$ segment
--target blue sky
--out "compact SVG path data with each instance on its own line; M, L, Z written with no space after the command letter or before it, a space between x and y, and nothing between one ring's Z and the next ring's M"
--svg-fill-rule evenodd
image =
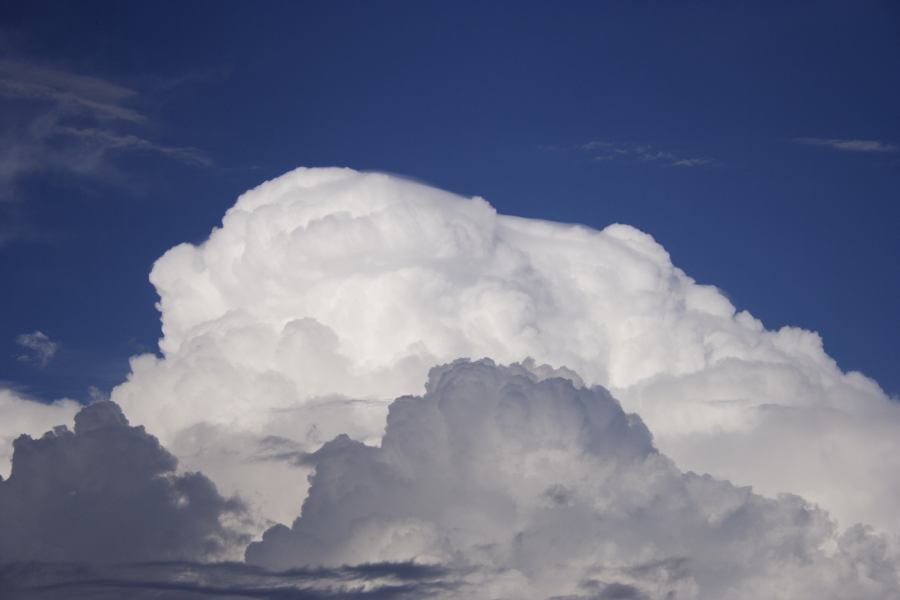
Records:
M819 331L842 368L862 370L895 396L900 390L900 281L897 270L900 241L900 9L892 2L823 2L313 3L1 3L0 19L0 278L4 288L0 327L0 380L40 397L88 398L90 385L105 390L125 378L128 355L154 349L160 327L147 274L155 258L180 241L200 242L242 191L294 167L336 165L404 174L464 194L481 194L503 213L589 224L629 223L653 235L689 275L717 286L772 329L788 323ZM18 336L41 331L59 346L46 362Z

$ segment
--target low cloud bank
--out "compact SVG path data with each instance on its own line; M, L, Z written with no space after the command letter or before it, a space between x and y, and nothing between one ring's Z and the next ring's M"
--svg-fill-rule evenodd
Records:
M605 388L586 385L573 371L526 363L503 366L487 360L460 360L432 369L423 396L402 396L391 403L381 446L367 445L341 434L312 453L287 451L282 458L313 469L308 495L293 526L275 525L245 550L246 562L206 562L245 546L247 540L226 523L245 515L238 501L223 499L202 474L175 475L175 459L140 427L131 427L115 403L101 400L78 413L73 433L62 427L36 440L23 436L16 441L13 475L0 484L0 595L17 600L55 600L63 598L279 598L303 600L330 598L589 600L609 599L754 600L761 597L797 600L900 600L897 542L862 525L842 529L823 509L793 494L769 498L710 476L682 471L654 446L651 434L637 415L627 413ZM273 453L284 450L282 442L271 442Z
M292 569L285 571L271 571L238 563L199 563L171 561L119 564L50 563L23 563L0 565L0 594L8 600L119 600L124 597L134 600L200 600L206 598L247 599L260 598L286 600L411 600L434 596L459 585L457 574L439 567L401 563L368 564L327 569Z
M567 378L545 377L523 366L500 367L487 360L477 362L461 361L432 370L424 397L401 397L391 405L386 432L379 448L339 437L317 452L315 475L301 515L291 527L275 526L247 549L247 562L276 569L386 561L413 561L469 570L459 597L512 598L699 598L703 599L774 598L900 598L896 557L885 540L858 526L841 533L826 512L796 496L783 495L771 500L712 477L681 472L653 447L650 434L637 415L626 414L604 388L582 388Z

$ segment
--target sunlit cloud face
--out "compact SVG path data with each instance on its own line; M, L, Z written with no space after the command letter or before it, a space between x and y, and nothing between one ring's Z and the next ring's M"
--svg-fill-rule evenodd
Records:
M899 512L893 500L900 485L899 410L873 381L857 373L843 373L826 353L817 334L791 327L771 332L749 313L737 310L715 287L699 284L673 265L667 252L648 235L623 224L600 230L500 215L482 198L465 198L392 176L341 169L298 169L245 193L203 245L178 245L157 261L150 277L160 296L163 356L134 357L130 379L111 394L131 418L161 437L188 467L205 471L228 493L241 492L266 517L289 522L305 495L311 466L301 458L341 432L371 444L380 441L389 400L404 394L421 392L429 367L461 357L490 357L504 364L527 359L575 370L587 384L607 386L628 410L638 413L653 433L657 446L682 468L726 478L766 494L796 492L828 509L845 525L860 521L897 531Z

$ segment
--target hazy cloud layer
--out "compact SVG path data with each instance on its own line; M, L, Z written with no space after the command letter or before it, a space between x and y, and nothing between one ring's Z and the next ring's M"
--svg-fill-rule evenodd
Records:
M795 496L766 499L722 481L681 472L653 448L649 432L637 416L626 414L605 389L580 387L567 378L543 378L523 366L498 367L489 361L457 363L433 369L424 397L403 397L392 403L381 447L367 446L341 436L320 449L309 495L292 529L276 525L246 551L249 563L276 568L342 565L382 561L409 561L448 566L465 575L462 589L443 592L446 597L523 598L610 598L748 599L900 598L896 558L886 541L857 526L841 534L825 512Z
M714 159L707 157L695 157L679 155L669 150L662 149L655 144L649 143L622 142L598 140L594 140L578 145L570 146L548 145L540 146L543 150L554 151L574 152L590 156L592 160L598 162L619 161L629 163L652 163L666 166L688 168L714 164Z
M46 366L54 356L59 348L58 342L53 341L46 334L39 330L32 333L19 334L16 338L16 343L23 348L27 352L18 356L18 360L36 365L42 367Z
M144 137L141 133L149 119L137 108L141 95L138 91L104 79L43 66L29 61L0 59L0 102L4 116L0 118L0 203L16 199L15 185L21 178L35 173L59 171L69 174L99 176L109 175L114 172L113 159L122 152L141 152L157 154L194 166L207 166L211 164L210 158L197 148L170 146Z
M698 284L673 265L666 251L646 234L622 224L600 230L500 215L482 198L465 198L392 176L341 169L297 169L244 194L204 244L176 246L156 262L150 278L159 293L163 327L162 359L149 354L133 358L131 376L111 394L131 418L162 437L188 468L206 471L228 494L240 490L265 516L282 521L293 518L306 491L304 462L283 458L313 451L340 432L373 444L381 438L387 401L402 394L420 393L429 367L460 357L491 357L503 364L534 357L538 362L573 368L590 385L605 385L654 432L657 445L681 467L754 486L760 493L794 492L825 506L845 525L861 521L900 531L900 510L894 500L900 491L900 410L873 381L858 373L843 373L826 353L817 334L792 327L769 331L747 311L738 312L717 288Z
M430 597L459 585L456 573L440 567L407 563L387 563L347 566L336 568L292 569L280 572L233 563L151 562L122 564L46 563L24 563L0 564L0 595L7 600L117 600L124 597L135 600L189 600L206 598L304 600L340 599L409 600Z
M809 137L803 137L792 140L796 143L808 145L824 147L840 151L851 152L876 153L886 153L895 152L899 149L896 145L878 140L854 139L823 138Z
M694 167L706 165L712 163L712 159L704 157L691 157L679 156L670 151L661 149L652 144L644 143L621 143L606 141L592 141L582 145L581 149L592 154L595 161L629 160L633 161L659 163L667 166L684 167Z
M104 400L83 408L74 418L74 432L61 425L37 439L24 435L15 440L11 475L0 484L0 562L59 561L108 562L178 559L204 559L223 555L244 540L224 523L229 517L239 517L243 507L237 501L221 498L212 482L200 473L175 474L177 460L140 427L131 427L116 404Z

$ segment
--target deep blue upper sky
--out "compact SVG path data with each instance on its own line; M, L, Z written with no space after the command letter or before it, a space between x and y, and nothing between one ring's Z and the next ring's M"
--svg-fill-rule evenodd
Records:
M203 240L240 192L296 166L341 165L408 175L463 194L484 196L503 213L604 226L615 221L631 224L651 233L694 279L716 285L771 328L792 324L819 331L841 368L863 370L894 395L900 392L900 234L900 5L892 2L318 2L31 2L0 2L0 214L0 379L40 397L87 397L91 384L105 390L125 377L128 355L154 348L160 327L147 277L152 261L177 242ZM17 336L37 329L59 342L59 352L46 366L20 360ZM112 119L95 105L73 103L66 86L126 112Z

